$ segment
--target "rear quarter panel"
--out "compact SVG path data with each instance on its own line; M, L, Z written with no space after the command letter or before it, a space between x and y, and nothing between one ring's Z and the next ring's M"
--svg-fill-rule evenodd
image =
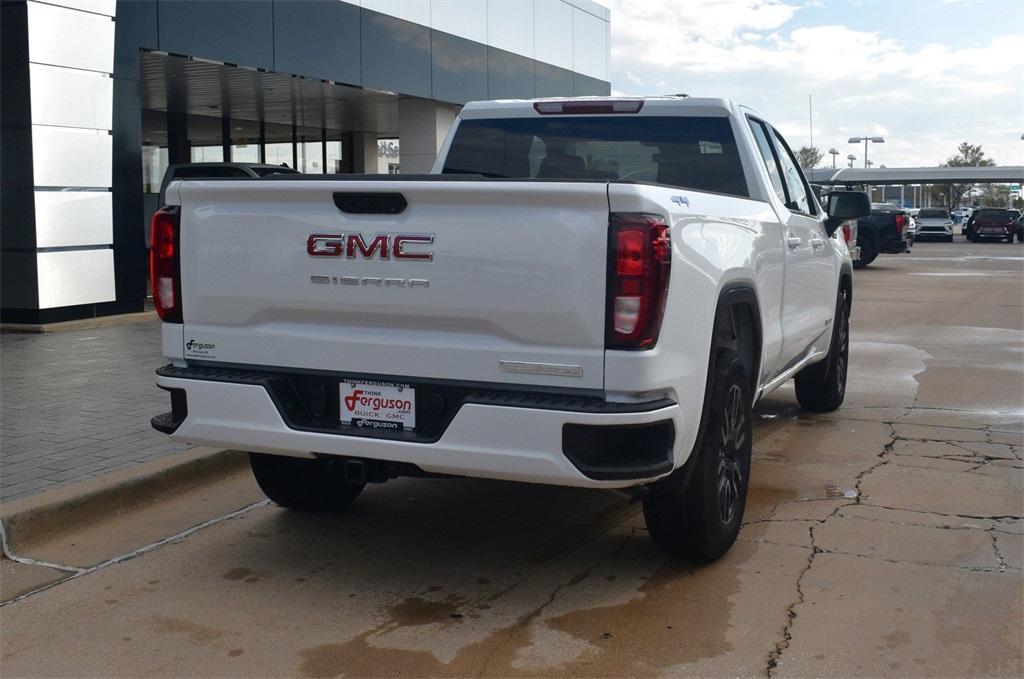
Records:
M610 398L667 396L680 404L687 424L682 450L690 451L695 440L704 397L716 309L720 291L732 284L748 285L757 292L763 337L761 373L772 366L782 344L780 319L783 282L782 230L771 204L755 200L658 186L612 184L609 189L609 201L612 212L643 212L664 215L670 220L673 257L665 314L657 346L647 351L607 351L605 361L605 386ZM674 195L685 199L688 205L673 202Z

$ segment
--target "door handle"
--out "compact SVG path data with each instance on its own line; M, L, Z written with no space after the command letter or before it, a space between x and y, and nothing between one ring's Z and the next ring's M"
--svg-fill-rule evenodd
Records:
M802 244L802 238L795 236L788 236L786 239L786 243L790 249L794 249L798 247Z
M812 238L810 241L811 246L815 249L818 249L824 246L824 240L817 238Z

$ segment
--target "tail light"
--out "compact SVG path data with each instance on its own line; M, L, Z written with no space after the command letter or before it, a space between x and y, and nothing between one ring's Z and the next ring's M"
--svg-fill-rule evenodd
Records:
M661 216L641 213L612 213L609 234L609 263L608 268L606 349L644 350L654 347L657 341L664 313L671 261L670 228Z
M171 206L162 208L154 214L151 225L150 274L154 301L157 313L162 321L172 323L182 323L178 226L179 220L178 207Z
M907 219L905 215L901 214L897 214L895 217L895 225L898 235L902 236L905 227L907 223Z
M851 228L850 223L846 222L842 224L842 229L844 240L847 244L850 242L851 236Z

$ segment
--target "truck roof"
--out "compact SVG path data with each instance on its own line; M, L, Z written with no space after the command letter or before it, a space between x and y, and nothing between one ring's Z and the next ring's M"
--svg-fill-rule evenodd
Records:
M638 113L624 113L615 115L651 115L664 116L679 115L724 117L731 113L739 116L741 107L731 100L724 98L715 98L691 97L684 95L665 95L661 96L603 96L581 97L561 97L526 99L515 99L467 102L460 114L461 119L474 119L518 117L530 117L540 115L534 108L534 104L549 102L591 102L595 103L614 102L643 102Z

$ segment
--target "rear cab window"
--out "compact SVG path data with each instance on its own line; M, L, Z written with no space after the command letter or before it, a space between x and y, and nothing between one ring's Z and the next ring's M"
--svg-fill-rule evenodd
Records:
M569 179L603 181L639 181L746 197L750 195L730 121L724 117L673 116L601 117L566 116L555 118L468 119L460 121L445 161L443 174L477 174L492 178L527 179Z

